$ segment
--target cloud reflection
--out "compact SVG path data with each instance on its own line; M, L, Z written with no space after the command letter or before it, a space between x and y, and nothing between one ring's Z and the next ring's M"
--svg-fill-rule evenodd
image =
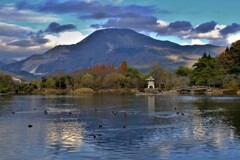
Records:
M71 122L65 123L67 122L56 122L58 123L51 122L53 123L49 123L47 127L48 132L47 133L47 142L50 147L51 148L55 148L59 150L66 150L72 152L79 151L83 143L84 133L83 134L84 130L83 126L81 123Z

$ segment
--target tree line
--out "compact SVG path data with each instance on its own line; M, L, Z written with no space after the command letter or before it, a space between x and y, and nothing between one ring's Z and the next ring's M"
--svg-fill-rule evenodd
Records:
M229 49L227 46L226 50L219 55L215 58L211 57L211 55L209 54L204 53L202 57L195 63L191 69L186 67L181 67L177 69L176 74L181 77L188 77L190 81L189 85L193 85L208 86L222 88L231 89L235 89L235 90L239 89L240 85L240 75L239 77L240 71L240 41L236 41L238 42L233 43Z

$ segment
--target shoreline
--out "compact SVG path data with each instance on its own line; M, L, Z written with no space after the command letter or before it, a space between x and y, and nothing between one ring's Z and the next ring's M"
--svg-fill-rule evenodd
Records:
M226 89L222 89L214 88L209 91L200 94L198 93L193 93L181 94L176 90L164 91L156 93L149 93L140 92L136 89L125 88L113 89L106 89L94 90L90 88L77 88L79 89L71 90L62 90L52 89L36 90L30 93L23 93L25 92L17 93L13 92L5 93L0 93L0 96L13 95L94 95L108 94L121 95L125 95L129 94L139 96L158 96L165 95L170 96L187 95L198 96L196 95L215 96L240 96L240 90Z

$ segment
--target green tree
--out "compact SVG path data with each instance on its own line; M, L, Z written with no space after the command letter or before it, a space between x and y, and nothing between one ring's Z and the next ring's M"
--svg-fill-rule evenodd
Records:
M36 88L37 90L37 85L30 83L19 83L21 84L17 84L15 88L16 93L20 93L18 92L23 93L30 93L31 94Z
M49 78L43 77L42 76L41 88L50 88L55 89L56 87L56 82L57 82L56 78L48 77Z
M224 69L225 73L235 74L239 74L240 72L240 68L239 70L240 64L240 40L232 44L230 48L226 48L226 50L217 57L217 61L220 66Z
M139 88L139 82L141 78L141 74L138 70L134 68L129 67L127 68L126 79L126 87L131 88Z
M59 89L66 89L67 87L66 83L66 79L65 78L67 77L59 77L61 78L56 78L56 87Z
M124 88L126 85L126 78L123 74L117 73L109 73L111 74L107 74L103 79L103 86L107 88Z
M224 83L223 87L226 89L238 89L240 85L238 81L235 79L232 80L226 83Z
M193 70L191 76L190 75L191 83L192 85L196 85L211 86L222 86L222 80L224 76L223 70L221 68L218 64L215 58L213 58L205 53L204 54L198 61L198 62L193 65Z
M190 68L184 66L180 66L176 71L177 72L175 72L178 77L186 77L190 75L192 71Z
M95 76L94 79L94 88L99 89L101 89L103 86L102 82L103 80L103 76L97 75L99 76Z
M82 74L81 81L81 86L84 87L93 88L94 84L94 76L88 73L87 73L83 75Z
M0 92L6 93L7 92L13 91L14 89L15 84L11 76L2 74L0 74Z
M73 77L72 77L68 75L66 76L64 76L66 87L66 88L71 89L75 88L74 87L74 82Z
M147 85L147 83L146 79L149 78L149 75L145 74L141 74L139 78L138 82L137 86L138 84L137 89L140 91L144 91L144 87L145 89Z

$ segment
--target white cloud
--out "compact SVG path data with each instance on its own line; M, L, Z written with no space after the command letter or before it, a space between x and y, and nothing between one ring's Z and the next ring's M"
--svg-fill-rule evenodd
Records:
M185 42L179 44L183 46L190 45L189 43Z
M192 39L191 45L204 45L207 44L199 39Z
M225 27L227 26L225 25L221 25L217 24L214 29L214 30L211 31L206 33L198 33L192 32L189 34L183 37L185 39L192 39L190 38L197 39L221 39L224 37L220 34L220 30L224 28Z
M162 20L157 20L158 26L158 27L163 28L168 26L169 24L170 23Z
M237 32L239 33L229 35L227 38L227 42L230 44L231 44L237 41L238 40L240 40L240 32Z
M59 21L60 19L54 16L49 16L43 15L33 11L29 10L19 10L15 8L14 4L9 4L2 7L0 7L0 20L9 21L22 21L31 22L42 23L46 22Z
M201 33L196 36L196 37L200 38L204 38L202 39L206 38L217 39L222 38L222 35L218 32L220 31L214 30L213 31L206 33Z
M75 31L71 31L73 32L63 32L58 35L59 36L51 35L47 35L43 38L46 38L50 40L50 42L45 45L49 46L54 47L54 46L59 45L66 45L75 44L79 42L87 36L83 35L81 32Z
M226 27L225 25L219 25L219 24L215 26L214 30L211 31L207 33L203 33L198 35L200 39L201 38L206 38L217 39L222 38L224 37L220 34L220 30Z
M203 45L208 44L199 39L193 39L189 42L184 42L179 45L183 45L181 46L189 45Z

